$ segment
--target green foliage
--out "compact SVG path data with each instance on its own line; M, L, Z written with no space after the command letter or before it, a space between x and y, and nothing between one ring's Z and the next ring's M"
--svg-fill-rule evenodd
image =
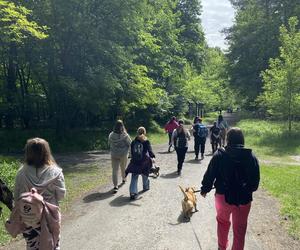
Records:
M281 203L281 213L284 218L288 221L289 229L290 234L296 239L300 239L300 186L295 184L300 182L300 170L299 166L288 166L284 165L278 166L267 166L263 165L261 168L261 178L262 186L267 189L270 193L279 199Z
M22 6L18 6L11 2L0 0L0 37L1 37L0 41L9 43L10 42L20 42L26 38L30 36L39 39L45 39L47 36L45 32L46 28L45 26L41 27L36 22L28 20L28 16L32 13L28 9Z
M235 22L233 26L225 31L229 45L229 54L228 52L229 64L228 69L231 80L230 82L232 86L238 93L241 98L239 105L243 105L248 108L252 108L256 106L255 100L262 90L262 85L261 72L268 68L270 58L275 58L278 56L280 43L279 38L279 28L282 24L287 25L289 17L296 16L300 17L300 1L270 0L266 1L256 0L247 1L243 0L231 0L236 9Z
M300 31L297 29L298 21L296 17L289 19L289 28L282 26L280 30L280 42L281 40L280 55L278 58L270 60L270 67L262 73L264 84L264 91L258 99L261 102L262 106L267 108L267 112L278 117L287 118L289 121L289 130L291 130L291 124L292 118L299 115L300 105Z
M186 67L186 71L185 71L187 82L183 89L185 95L190 102L201 102L205 104L205 109L209 110L213 110L217 108L225 109L234 105L235 98L233 92L229 86L229 80L228 76L226 72L226 68L227 62L225 57L221 50L216 48L208 48L207 51L206 60L201 74L199 75L194 73L192 69Z
M32 29L25 33L23 28L18 34L23 35L22 44L4 44L0 48L4 53L0 60L0 92L0 127L14 128L19 127L25 128L42 127L54 129L58 135L63 135L68 129L98 127L105 120L113 120L119 117L126 119L134 118L147 123L152 119L160 119L173 113L178 114L186 113L186 99L181 90L189 80L185 75L185 69L189 68L193 75L197 75L202 70L205 52L205 40L200 21L201 8L200 1L196 0L175 1L117 0L96 1L92 0L46 1L26 1L17 7L9 4L10 8L18 9L23 15L17 17L22 20L29 15L31 19L24 27L36 28L34 33ZM32 38L45 38L42 31L46 30L49 37L42 42ZM150 111L151 115L146 114Z
M4 157L0 155L0 178L7 184L11 191L15 190L14 189L14 186L15 176L19 167L20 167L20 163L15 159L11 157ZM4 243L10 240L10 237L5 230L3 221L1 219L0 228L0 246ZM10 212L6 207L1 204L0 204L3 209L3 218L8 218Z

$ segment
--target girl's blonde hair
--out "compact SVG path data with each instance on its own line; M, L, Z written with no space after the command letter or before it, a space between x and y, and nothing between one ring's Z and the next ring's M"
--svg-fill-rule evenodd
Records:
M146 129L143 127L139 127L137 131L137 134L140 135L146 135Z
M34 138L27 140L25 147L25 163L32 166L39 168L45 165L49 165L56 164L56 163L51 153L51 150L49 145L47 141L41 138Z

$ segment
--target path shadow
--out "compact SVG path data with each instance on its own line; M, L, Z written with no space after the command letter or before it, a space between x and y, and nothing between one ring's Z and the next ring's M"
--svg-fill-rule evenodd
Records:
M181 212L177 219L177 223L168 223L169 225L174 226L179 225L183 223L187 223L190 222L190 219L188 219L184 216L183 212Z
M193 159L186 161L186 163L196 164L200 164L201 163L201 159L197 160Z
M179 174L178 176L177 171L172 172L167 174L161 174L160 176L161 178L170 179L179 177Z
M137 206L141 206L140 204L136 204L135 202L143 198L140 196L135 200L129 200L131 199L127 196L121 195L119 196L114 199L109 203L111 205L109 206L116 207L120 207L128 205Z
M175 152L175 150L173 150L169 152L167 151L163 151L157 153L159 154L173 154L171 153Z
M109 198L113 196L114 195L113 190L114 189L112 189L108 191L103 193L98 192L94 193L92 193L88 195L83 198L84 203L89 203L91 202L104 200Z

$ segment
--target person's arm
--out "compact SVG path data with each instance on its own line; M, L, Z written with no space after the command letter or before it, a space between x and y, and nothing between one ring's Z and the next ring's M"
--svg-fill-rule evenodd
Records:
M149 140L147 142L147 146L149 155L151 158L155 158L155 154L153 152L151 144Z
M130 146L132 141L128 133L127 134L126 139L126 143L129 147Z
M176 140L175 142L177 135L177 130L175 130L177 129L173 130L172 137L172 143L174 146L175 148L176 146Z
M204 175L203 179L201 183L202 184L201 189L201 195L205 197L206 194L211 191L212 188L215 180L218 166L218 155L214 155L210 162L206 171Z
M258 188L260 180L260 173L259 164L257 159L253 154L253 165L252 172L251 176L252 175L250 179L252 181L251 185L252 183L252 192L256 191Z
M61 201L65 196L66 194L66 190L64 176L62 172L61 172L59 176L58 178L57 176L57 180L53 183L55 187L55 197L57 201Z
M188 130L186 132L187 139L190 140L191 136Z

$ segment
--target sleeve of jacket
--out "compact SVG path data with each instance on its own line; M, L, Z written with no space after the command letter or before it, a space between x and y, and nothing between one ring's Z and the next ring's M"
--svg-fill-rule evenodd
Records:
M252 192L256 191L258 188L260 180L260 173L259 164L257 159L253 153L253 165L251 173L252 177L251 175L251 180Z
M218 165L218 154L215 154L211 160L205 173L203 179L201 183L202 184L201 188L201 192L203 193L207 193L210 192L213 186L214 182L216 178L217 171Z
M153 152L152 147L150 141L147 141L147 145L149 154L151 158L155 158L155 154Z
M127 145L130 146L132 142L131 138L130 138L129 134L127 134L126 141Z
M57 200L58 201L62 200L65 196L66 194L66 190L64 176L62 172L61 172L59 176L55 182L54 181L55 191L55 196Z

